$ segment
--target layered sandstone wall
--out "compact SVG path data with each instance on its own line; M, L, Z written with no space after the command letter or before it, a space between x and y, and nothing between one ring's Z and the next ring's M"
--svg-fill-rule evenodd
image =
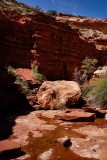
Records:
M103 49L98 50L94 42L89 42L81 37L78 29L75 28L64 23L59 22L52 17L43 13L39 13L35 15L31 15L21 16L13 12L8 11L1 8L0 13L0 40L1 38L0 45L0 66L8 66L10 65L16 68L30 68L32 62L39 66L39 71L45 75L49 80L64 79L70 79L73 71L74 67L81 65L81 62L86 56L100 60L100 63L103 64L107 61L107 49L103 50Z
M90 29L102 31L107 31L107 20L105 19L99 19L84 17L80 16L76 16L70 15L62 14L60 15L59 15L55 18L58 20L63 21L61 22L68 20L70 21L68 22L70 22L77 27L81 28L85 28Z
M33 58L33 53L32 55L31 51L33 45L32 38L32 33L30 32L28 27L20 23L19 23L13 19L9 19L8 15L5 14L5 11L3 16L1 13L0 16L0 50L0 65L8 66L9 65L16 67L30 67L30 59Z

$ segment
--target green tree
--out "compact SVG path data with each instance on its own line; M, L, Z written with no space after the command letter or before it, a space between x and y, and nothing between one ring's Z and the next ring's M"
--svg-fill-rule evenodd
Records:
M86 57L82 62L81 70L86 77L86 80L89 80L92 76L94 72L97 68L97 66L98 60L94 59L89 59L91 58Z
M97 66L98 60L94 59L91 59L87 57L82 61L82 65L80 69L78 67L74 68L74 71L72 76L73 80L80 84L81 85L85 82L91 78L92 78L92 76L94 72L97 68Z
M51 10L53 9L49 10L48 9L47 13L52 16L56 16L57 15L57 11L55 10Z

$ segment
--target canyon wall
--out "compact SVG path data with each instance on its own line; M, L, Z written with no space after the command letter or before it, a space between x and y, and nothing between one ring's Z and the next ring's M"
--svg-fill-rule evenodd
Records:
M54 18L50 16L43 13L38 13L35 15L29 15L23 16L19 15L12 11L12 12L2 8L0 8L0 40L1 38L0 45L0 66L7 66L11 65L15 68L30 68L32 62L39 66L39 71L45 75L49 80L66 79L70 79L73 71L74 67L80 66L83 59L87 56L91 58L95 58L99 60L100 64L105 64L107 60L107 49L97 49L95 42L89 42L81 37L78 29L71 25L70 26L65 23L61 23ZM106 45L107 40L104 44ZM101 42L96 42L99 43Z
M82 28L90 29L102 31L107 31L107 19L100 19L90 18L83 16L77 16L65 14L59 14L56 19L59 20L63 21L66 20L64 21L68 20L74 25L77 27Z

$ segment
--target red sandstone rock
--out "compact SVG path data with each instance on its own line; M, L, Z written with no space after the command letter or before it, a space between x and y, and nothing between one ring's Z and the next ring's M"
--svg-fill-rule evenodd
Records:
M100 19L90 18L83 16L85 17L79 16L70 15L64 14L66 15L63 14L56 17L57 20L60 20L64 22L67 18L69 21L69 23L71 23L75 26L77 27L90 29L103 31L107 31L107 20L103 19Z
M75 66L80 66L83 59L87 56L91 58L95 58L99 60L101 64L105 64L107 60L107 41L102 42L102 40L89 42L87 39L82 39L79 32L77 28L68 25L57 21L55 18L49 16L43 13L39 13L35 15L28 15L22 16L13 11L9 11L0 7L0 40L1 38L0 45L0 66L6 66L10 65L16 68L27 68L27 69L31 67L31 62L35 62L36 65L39 65L39 71L46 76L47 79L55 80L58 79L70 79ZM88 28L106 30L106 26L107 22L105 20L87 19L89 18L84 19L78 18L80 19L74 17L75 20L70 20L76 26ZM103 47L99 49L95 47L96 44L100 45L100 43ZM70 18L73 19L73 17Z
M72 106L78 103L79 98L80 100L81 94L81 90L79 86L76 82L72 81L47 81L43 83L38 92L36 96L38 101L41 105L43 109L56 109L61 108L67 106Z
M74 110L73 110L66 112L63 111L56 115L55 118L66 121L75 122L90 122L95 121L95 114L93 113L84 112L84 111L80 109L76 109Z
M88 106L82 108L87 112L94 113L95 113L97 118L104 118L104 117L107 112L107 110L104 110L96 108L92 106L86 105Z
M59 138L55 141L61 146L64 147L68 147L72 144L71 140L68 136L64 136L66 137Z
M34 78L34 77L33 73L31 69L21 68L19 68L15 70L16 74L20 76L21 79L22 77L23 81L27 81L27 82L31 84L29 85L34 85L38 84L37 85L42 83L40 82Z
M21 151L21 147L20 143L9 140L2 140L4 141L0 141L0 159L2 160L6 160L18 157L19 156L24 154L25 153Z
M36 116L36 110L35 112L31 112L30 114L24 116L20 116L17 118L16 118L15 122L15 126L13 126L13 136L15 137L14 141L16 142L20 142L22 146L23 145L28 144L28 139L29 135L31 135L36 138L38 137L42 137L43 133L48 131L48 130L52 131L50 130L55 130L56 126L54 125L46 124L46 121L44 120L42 120Z
M107 156L106 152L107 144L107 123L102 123L100 128L98 125L98 127L94 125L88 125L81 127L77 129L72 129L75 131L86 136L85 140L84 138L72 138L72 146L70 148L73 152L81 156L82 157L93 158L101 160L105 160L105 156L107 159L106 155ZM103 154L104 152L104 156Z
M107 66L104 66L104 68L103 66L101 70L97 70L93 73L93 77L98 78L105 77L107 73Z
M107 160L107 150L106 152L102 152L100 155L100 156L99 160Z
M0 153L2 153L4 151L15 149L21 148L21 147L20 143L9 140L2 140L4 141L0 141Z

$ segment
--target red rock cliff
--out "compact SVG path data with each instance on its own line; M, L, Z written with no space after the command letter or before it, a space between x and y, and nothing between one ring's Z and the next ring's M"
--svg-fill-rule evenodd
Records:
M65 23L60 22L56 20L48 15L41 13L35 15L31 15L21 16L12 11L12 12L8 11L5 9L0 8L0 40L1 38L0 45L0 66L6 66L10 65L17 68L30 68L32 62L39 66L40 72L44 74L47 78L51 80L60 79L70 79L73 70L75 66L80 66L83 59L87 56L93 58L95 58L99 60L102 65L107 61L107 51L106 47L98 49L100 48L96 47L96 43L99 45L103 43L102 40L96 40L90 41L82 36L79 31L79 29L70 24L70 26ZM107 43L106 38L104 43L105 47Z
M68 20L77 27L81 28L94 29L94 30L107 31L107 20L105 19L98 19L85 17L79 16L69 15L65 14L61 14L57 16L56 19L62 21L62 22Z

